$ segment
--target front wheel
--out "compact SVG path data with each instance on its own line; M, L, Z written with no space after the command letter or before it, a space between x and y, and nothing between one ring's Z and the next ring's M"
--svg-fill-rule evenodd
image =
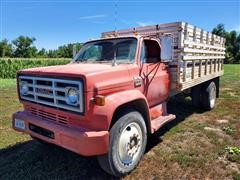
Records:
M116 122L113 126L110 131L110 137L109 150L108 154L103 155L98 157L98 161L102 169L111 174L118 177L122 176L132 171L138 164L145 151L147 140L147 132L145 122L142 116L139 112L135 111L130 111L122 114L120 118Z

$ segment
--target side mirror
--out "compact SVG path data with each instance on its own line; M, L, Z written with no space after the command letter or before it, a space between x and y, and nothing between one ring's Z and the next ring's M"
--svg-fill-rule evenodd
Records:
M172 46L173 48L173 37L172 39L171 35L165 35L160 38L161 40L161 59L163 62L167 62L172 61L173 57L172 56L173 52L171 51L173 51Z

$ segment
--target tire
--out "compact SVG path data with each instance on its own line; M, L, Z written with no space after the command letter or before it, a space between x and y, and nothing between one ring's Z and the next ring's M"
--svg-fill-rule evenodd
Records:
M216 86L216 98L219 98L219 87L220 81L220 77L218 77L214 79L214 82Z
M191 95L192 101L193 106L198 107L202 106L201 105L201 85L197 85L199 86L194 86L191 91Z
M141 159L145 151L146 146L147 142L147 132L145 122L142 116L139 112L133 110L124 113L118 118L116 122L112 127L110 131L110 136L109 149L108 153L104 155L98 156L98 160L99 164L103 170L110 174L114 176L119 177L123 176L130 172L137 166Z
M215 84L213 81L207 84L205 85L207 86L203 86L203 89L201 95L201 104L203 108L203 109L208 110L210 110L214 108L216 103L217 89Z

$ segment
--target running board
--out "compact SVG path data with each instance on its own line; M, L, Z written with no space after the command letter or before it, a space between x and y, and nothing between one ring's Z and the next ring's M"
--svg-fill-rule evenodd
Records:
M151 132L154 133L156 131L162 126L167 123L176 118L176 116L172 114L167 114L169 115L161 116L153 120L151 120Z

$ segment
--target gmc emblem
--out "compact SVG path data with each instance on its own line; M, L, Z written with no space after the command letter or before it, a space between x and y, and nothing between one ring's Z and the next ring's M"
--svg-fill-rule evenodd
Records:
M35 92L40 94L51 95L52 94L52 90L40 88L36 88L35 91Z

